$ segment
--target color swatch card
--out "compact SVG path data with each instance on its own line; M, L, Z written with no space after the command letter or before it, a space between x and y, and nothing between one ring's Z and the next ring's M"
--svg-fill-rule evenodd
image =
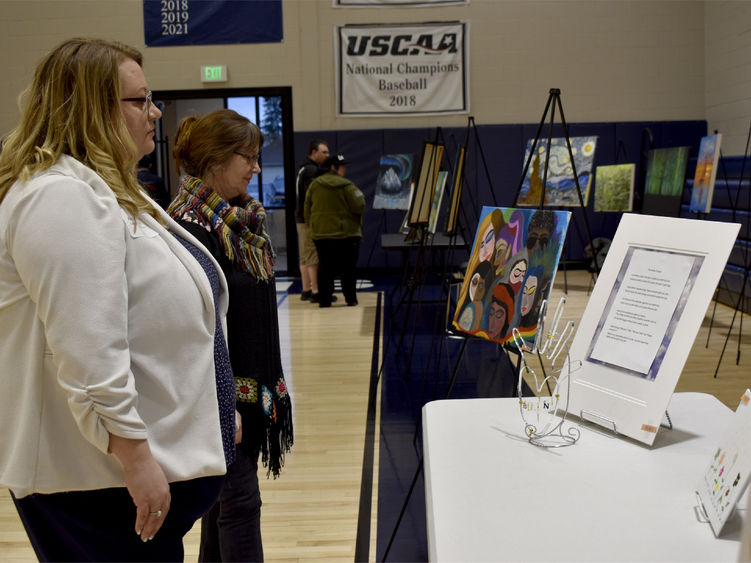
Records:
M697 487L698 492L714 533L718 536L745 488L751 474L751 416L751 391L746 390L737 409L720 441Z

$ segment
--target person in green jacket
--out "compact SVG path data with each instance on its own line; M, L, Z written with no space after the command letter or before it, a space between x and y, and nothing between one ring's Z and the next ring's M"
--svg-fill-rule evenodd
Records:
M322 167L328 171L314 180L308 188L305 201L304 212L305 223L309 225L312 238L319 256L319 307L331 307L334 288L334 280L337 275L341 278L342 291L348 306L358 305L356 294L356 267L362 235L362 218L365 207L364 195L353 183L345 178L347 161L343 155L337 154L327 158Z

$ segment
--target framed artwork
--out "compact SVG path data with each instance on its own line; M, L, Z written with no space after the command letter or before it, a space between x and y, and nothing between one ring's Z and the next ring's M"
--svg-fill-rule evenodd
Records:
M409 210L409 217L408 222L410 226L425 225L429 222L430 211L437 179L443 157L444 147L443 145L426 142L424 145L421 157L418 177L416 183Z
M675 147L650 150L648 154L647 171L642 208L642 212L647 214L677 217L680 213L690 147Z
M445 171L439 171L437 178L433 197L428 225L428 232L435 234L442 201L448 173Z
M570 219L570 212L563 211L483 207L463 283L459 293L452 325L456 331L502 344L512 339L512 329L517 328L526 342L531 344L535 337L541 304L550 294Z
M635 164L618 164L596 167L594 198L594 212L630 212L633 208L633 201L635 177Z
M570 137L571 151L574 157L574 166L572 166L567 144L565 138L553 138L550 142L550 151L545 189L544 206L571 207L580 207L580 202L573 170L575 166L584 206L588 203L589 192L593 170L597 136ZM542 196L543 178L547 153L547 138L538 140L518 196L516 206L539 206ZM530 159L533 139L527 141L524 164Z
M405 210L409 209L412 184L414 154L393 154L381 156L379 163L379 170L376 182L373 209L396 209Z
M466 150L465 146L460 146L457 152L456 165L454 171L451 194L451 201L447 218L445 232L449 235L453 234L456 228L456 224L460 205L463 182L463 178Z
M717 135L704 136L701 140L694 179L689 211L697 213L709 213L711 209L713 193L720 154L720 149L722 134L715 134Z
M571 374L569 413L649 445L653 443L676 385L741 226L737 224L624 213L570 347L570 359L582 365Z

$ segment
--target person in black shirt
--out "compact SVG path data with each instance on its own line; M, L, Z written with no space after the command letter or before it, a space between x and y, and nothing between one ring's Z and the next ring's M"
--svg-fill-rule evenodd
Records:
M302 288L301 299L318 303L318 257L316 249L310 234L309 228L304 219L304 207L307 190L313 180L325 172L321 166L329 156L329 148L326 142L316 138L310 143L308 155L303 163L299 167L296 184L296 207L295 216L298 235L299 263L302 281Z

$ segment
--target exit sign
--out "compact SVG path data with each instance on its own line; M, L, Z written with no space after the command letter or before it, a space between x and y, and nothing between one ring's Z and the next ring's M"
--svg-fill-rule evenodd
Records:
M201 82L223 82L227 81L227 69L226 65L210 65L201 67Z

